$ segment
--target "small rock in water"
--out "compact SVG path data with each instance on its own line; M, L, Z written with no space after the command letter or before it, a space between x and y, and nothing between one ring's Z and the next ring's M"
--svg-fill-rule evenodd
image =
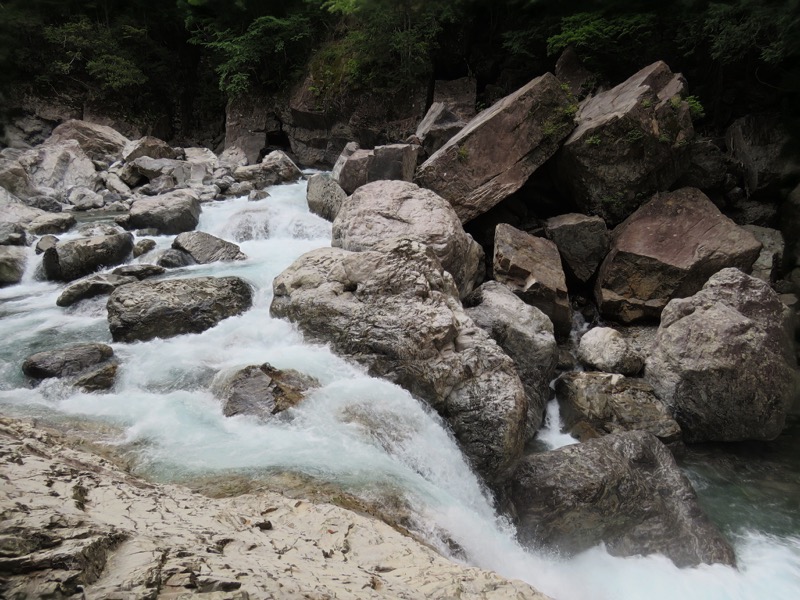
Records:
M207 264L218 261L225 261L246 260L246 255L240 249L238 245L226 241L204 232L194 231L179 234L173 242L172 247L177 250L185 252L198 264Z
M141 256L154 249L157 245L155 241L151 239L142 239L137 241L133 249L133 255L135 259Z
M118 365L113 360L113 351L111 347L105 344L97 343L89 343L70 346L61 349L41 352L30 356L23 362L22 369L26 376L36 379L75 377L70 384L81 387L88 391L106 390L113 386Z
M157 265L147 264L132 264L119 267L113 270L111 274L127 277L133 277L140 280L155 276L160 275L166 272L165 268Z
M120 286L137 281L137 278L130 276L121 276L117 274L98 274L90 275L74 282L67 287L60 295L55 303L61 307L68 307L82 300L102 295L108 295L115 289Z
M196 264L193 258L186 252L172 248L170 248L163 252L156 261L157 265L168 269L175 268L179 268Z

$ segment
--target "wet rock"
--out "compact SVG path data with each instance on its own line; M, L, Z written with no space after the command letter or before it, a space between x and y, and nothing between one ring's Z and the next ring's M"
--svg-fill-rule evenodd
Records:
M309 390L320 387L320 383L314 378L291 369L283 370L277 369L268 363L264 363L239 370L216 387L215 394L224 401L223 414L228 417L241 414L251 415L263 419L267 419L296 405L304 399Z
M73 385L87 392L106 391L114 387L119 364L114 363L110 363L91 370L80 376L74 381Z
M596 327L589 330L581 337L578 350L578 355L582 363L591 369L609 373L616 373L626 375L635 375L639 373L644 365L643 358L630 347L624 337L615 329L607 327Z
M442 267L432 250L417 242L400 239L378 245L372 250L355 253L336 248L323 248L304 254L274 280L273 316L291 319L309 338L330 343L335 351L351 357L367 366L371 375L386 378L405 388L437 410L451 426L456 438L478 472L490 482L499 482L507 476L522 453L527 413L527 400L513 362L463 311L453 279Z
M246 255L240 249L238 245L221 239L208 233L193 231L179 234L172 243L173 248L185 252L190 255L197 264L206 264L219 261L225 261L246 260Z
M0 248L0 286L12 285L20 282L24 274L27 261L27 252L24 247L3 245Z
M76 223L76 219L72 215L65 213L46 213L34 219L28 224L27 228L29 232L35 235L40 235L64 233L73 227Z
M619 556L660 553L668 557L679 567L710 563L735 564L734 552L729 543L701 510L691 485L676 464L669 450L651 434L644 431L610 435L545 453L529 455L524 458L512 479L510 494L519 515L519 538L525 544L553 546L566 553L576 553L603 542L610 553Z
M249 181L257 188L263 188L268 186L294 182L302 178L302 171L281 151L276 150L267 155L260 163L236 168L233 172L234 178L238 181Z
M609 232L602 218L573 213L558 216L548 219L545 224L545 236L555 243L566 267L579 281L586 283L591 279L608 252L610 237Z
M477 325L488 333L514 362L527 396L529 407L527 424L528 438L532 438L541 426L546 404L550 396L549 382L553 379L558 358L558 351L551 321L542 311L523 302L507 287L495 281L489 281L480 286L464 300L465 312Z
M557 336L568 336L572 326L572 312L569 301L564 273L561 264L561 259L555 244L548 240L530 235L506 224L499 224L496 229L493 265L494 278L507 286L525 302L538 308L552 320Z
M47 249L55 246L59 242L58 238L53 235L43 235L37 242L35 247L35 251L36 255L44 253Z
M432 190L449 201L454 207L462 223L479 216L519 189L538 168L556 152L560 143L573 129L573 107L566 93L553 75L547 74L532 81L519 90L499 101L475 117L455 136L421 165L416 174L416 182Z
M576 115L577 127L565 142L556 160L557 176L560 186L577 204L582 212L602 216L611 226L621 222L655 192L667 190L685 171L689 163L688 143L694 134L688 106L681 98L686 89L686 82L680 74L673 74L665 63L659 61L643 69L621 84L605 92L601 92L582 103Z
M27 238L25 230L20 224L16 223L0 222L0 246L23 246L27 245Z
M701 290L693 296L671 301L664 310L653 349L646 362L645 376L658 395L670 408L689 442L775 439L782 432L787 414L797 395L798 377L792 343L792 332L789 311L767 284L730 267L712 276Z
M762 249L758 257L753 265L751 275L769 284L776 282L780 273L782 264L785 246L783 236L779 230L753 225L746 225L742 228L753 234L756 239L762 244Z
M156 260L156 265L166 269L179 268L196 264L193 258L186 252L178 249L170 248L161 252Z
M434 102L417 128L415 135L422 145L427 156L431 156L460 131L466 124L442 102Z
M64 307L70 306L82 300L102 295L108 295L119 286L138 281L136 277L103 273L105 274L93 274L78 280L66 287L59 296L56 302L57 306Z
M100 221L102 222L91 222L83 224L77 229L77 233L83 236L89 237L103 235L114 235L126 232L118 225Z
M454 278L462 297L469 293L484 277L484 256L482 248L464 230L455 212L448 202L430 191L405 181L376 181L363 186L343 201L332 227L332 246L356 252L372 249L378 244L393 238L406 238L421 242L433 251L442 265Z
M347 194L329 174L323 173L318 173L310 177L308 181L307 192L307 203L311 212L329 221L334 221L342 204L347 197Z
M165 268L160 266L151 264L138 263L134 264L124 265L113 270L112 274L122 277L132 277L141 280L155 276L156 276L166 273Z
M198 195L191 190L179 190L163 195L135 200L130 210L129 223L130 228L153 228L160 234L176 234L193 230L198 224L201 210Z
M248 201L253 202L263 200L270 197L270 195L267 191L263 190L253 190L248 193Z
M145 136L137 140L128 142L125 146L122 152L122 159L128 162L132 162L141 157L148 157L154 159L177 159L178 155L175 150L162 140L151 136Z
M141 239L136 242L133 249L133 255L135 259L147 253L156 248L156 242L151 239Z
M599 270L596 288L596 300L604 317L628 323L644 319L656 319L670 299L688 296L697 292L711 275L726 267L737 267L748 272L761 252L761 245L754 236L725 217L701 191L691 188L684 188L674 192L658 194L614 230L610 250Z
M252 290L245 281L237 277L201 277L188 279L136 282L117 288L111 295L107 304L109 326L114 340L128 342L171 337L187 333L199 333L214 326L224 319L243 313L252 306Z
M560 406L560 413L565 429L575 435L576 431L588 429L596 434L592 437L628 431L645 431L657 437L667 445L680 440L682 431L665 406L656 396L651 386L642 380L614 374L594 372L574 372L564 374L556 381L555 390Z
M74 345L55 350L40 352L32 355L25 359L22 366L23 373L29 377L36 379L73 376L84 372L88 369L110 360L114 355L112 348L106 344L96 343Z
M92 273L101 268L116 266L127 260L133 249L133 237L130 233L113 234L60 242L53 247L46 250L43 255L43 267L47 279L55 281L71 281Z
M65 122L54 129L46 144L50 144L74 140L91 160L110 164L122 157L122 150L129 141L126 137L110 127L84 121L72 119Z

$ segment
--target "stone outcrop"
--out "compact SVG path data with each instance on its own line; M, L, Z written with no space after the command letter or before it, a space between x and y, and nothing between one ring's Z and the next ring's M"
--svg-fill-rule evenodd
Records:
M611 226L621 222L654 192L668 190L686 169L689 159L688 144L694 133L688 106L680 97L686 90L686 83L681 75L672 73L666 64L660 61L643 69L618 86L589 98L581 104L576 116L577 126L564 143L556 159L557 178L561 187L577 204L582 212L602 216Z
M670 193L658 194L613 231L610 251L599 270L595 293L599 308L604 316L624 322L657 318L670 299L688 296L697 292L711 275L726 267L735 267L749 272L761 250L761 245L751 233L738 226L722 214L701 191L691 188L684 188Z
M107 126L80 120L69 120L56 127L45 144L54 144L74 140L91 160L109 164L121 158L123 149L130 140L114 129Z
M370 374L391 380L427 402L445 418L466 455L479 473L491 483L505 479L521 454L524 441L527 401L513 362L482 329L478 328L463 311L453 279L441 266L432 250L417 242L400 239L377 245L373 250L355 253L336 248L324 248L304 254L274 280L273 316L291 319L309 338L330 343L335 351L351 357L368 367Z
M556 381L555 388L560 407L560 415L566 430L581 438L631 431L645 431L659 438L663 443L668 444L679 441L681 437L680 427L672 417L664 404L658 399L650 385L640 379L613 374L594 372L573 372L564 374Z
M231 159L235 153L240 156L233 160L238 166L257 163L266 145L266 127L270 110L269 104L262 98L254 94L241 94L229 100L226 110L225 119L225 150L223 154L223 159Z
M74 345L59 349L41 352L30 356L23 362L22 370L25 375L34 379L39 380L50 378L65 378L72 385L82 388L86 391L100 391L110 389L114 384L118 365L114 358L113 348L105 344L97 343L87 343Z
M329 221L333 221L336 217L342 204L347 197L347 194L329 173L318 173L309 177L307 187L307 203L311 212Z
M461 77L461 78L450 80L437 80L434 82L433 99L434 104L439 103L443 104L450 110L460 119L464 121L468 121L474 117L476 113L477 87L477 80L473 77Z
M264 420L295 406L302 401L310 390L320 387L319 381L292 369L280 370L267 363L260 365L253 365L237 371L215 386L215 395L223 400L223 414L228 417L242 414L255 416Z
M782 431L787 413L796 397L798 380L787 309L768 285L735 269L724 269L709 279L703 289L691 297L671 301L664 310L653 349L646 362L645 375L659 396L670 408L683 430L686 440L692 442L706 441L769 440L776 438Z
M431 156L460 131L466 124L442 102L434 102L417 128L415 135L420 142L427 156Z
M273 151L265 157L260 163L236 168L233 172L234 178L238 181L249 181L257 188L263 188L268 186L294 182L302 178L302 171L281 151Z
M507 286L525 302L538 308L552 320L557 335L564 336L569 334L572 324L572 315L565 278L558 249L554 243L548 240L530 235L506 224L499 224L496 229L493 265L494 278Z
M138 281L137 278L130 276L123 276L115 274L101 273L103 274L93 274L75 281L65 288L56 301L57 306L64 307L70 306L82 300L102 295L108 295L119 286Z
M396 180L410 182L413 178L420 146L412 144L391 144L376 147L370 150L358 149L348 146L337 161L337 166L334 170L333 175L334 179L347 194L352 194L360 187L368 183L383 180Z
M561 142L573 128L574 105L555 77L549 73L535 79L519 90L497 102L474 118L458 133L419 167L416 174L416 182L450 201L463 223L482 214L519 189L536 170L555 153Z
M485 330L514 362L527 396L529 406L527 428L530 439L540 428L550 392L549 384L555 374L558 352L552 323L548 317L538 309L523 302L507 287L495 281L489 281L480 286L464 300L467 315L481 328Z
M77 239L58 243L44 252L42 264L47 279L57 281L71 281L92 273L99 269L118 265L126 261L133 251L133 236L129 233L116 234Z
M554 451L526 456L513 477L509 492L519 515L518 533L523 543L555 547L565 553L576 553L603 542L612 555L624 556L659 553L664 554L680 567L709 563L735 564L734 550L702 511L690 483L677 466L669 450L652 435L642 431L610 435L583 443L564 447Z
M430 191L408 182L382 180L364 185L343 201L332 228L332 246L358 252L371 249L381 243L394 238L408 238L422 243L432 250L442 265L454 278L462 297L469 293L484 277L484 254L482 249L463 228L453 208L443 199Z
M195 192L188 190L179 190L150 198L141 198L136 200L131 207L128 222L128 228L151 228L156 230L161 234L175 234L194 230L198 223L201 210L199 199Z
M246 256L240 249L238 245L221 239L204 232L193 231L179 234L172 243L172 248L186 252L198 264L207 264L219 261L227 261L246 260Z
M120 287L111 294L107 304L109 327L114 340L128 342L171 337L187 333L199 333L213 327L223 319L243 313L252 306L252 290L246 282L237 277L201 277L188 279L137 282Z
M15 284L20 282L23 276L27 262L27 253L24 247L16 246L2 245L0 248L0 286L10 285Z
M583 283L587 283L593 276L608 252L610 239L610 234L602 218L573 213L550 218L545 223L545 236L556 244L565 266L576 279Z
M744 187L748 195L772 192L777 189L787 176L800 172L800 166L788 153L784 153L784 147L791 137L782 124L782 118L777 114L760 114L745 116L735 121L726 132L726 145L731 155L744 168Z
M624 375L635 375L639 373L644 365L643 359L634 349L630 347L625 338L615 329L607 327L596 327L589 330L581 337L578 350L578 357L584 365L591 369L609 373L616 373Z

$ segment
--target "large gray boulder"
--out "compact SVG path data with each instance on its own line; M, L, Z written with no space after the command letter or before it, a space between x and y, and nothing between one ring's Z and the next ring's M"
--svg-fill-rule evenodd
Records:
M502 99L476 116L459 132L420 166L416 174L416 182L434 191L452 204L462 222L466 222L482 214L519 189L537 169L555 153L561 142L572 130L575 107L557 79L549 73L535 79L514 93Z
M621 222L654 192L668 190L689 165L689 144L694 134L688 105L680 97L686 90L686 82L680 74L673 74L664 62L660 61L646 67L616 87L591 97L582 103L576 115L577 126L563 145L556 159L557 180L568 196L574 200L582 212L602 216L611 226Z
M529 407L527 427L529 438L533 437L541 426L546 404L550 395L549 382L554 378L558 355L558 349L554 335L552 322L542 311L523 302L509 288L495 281L489 281L480 286L464 300L465 312L477 325L488 333L514 362L527 396Z
M783 429L786 416L796 396L798 378L792 344L789 310L767 284L730 267L721 271L709 279L704 288L692 297L670 301L662 314L654 346L646 362L645 375L661 399L669 406L689 442L711 441L768 440L776 438Z
M584 283L590 280L605 257L609 248L610 234L602 218L574 213L570 213L550 218L545 223L545 236L555 243L563 260L565 267L573 274L575 278Z
M167 338L187 333L199 333L216 325L222 320L245 312L252 306L252 290L245 281L237 277L198 277L200 278L138 282L119 287L110 296L107 304L109 327L114 341L142 341L157 338Z
M330 343L335 351L353 358L368 367L371 375L387 378L405 388L439 412L451 427L457 440L477 471L490 482L499 482L506 478L521 455L525 436L527 399L513 362L465 313L458 299L458 292L452 277L442 267L432 250L415 241L400 239L376 245L373 250L355 253L338 248L323 248L304 254L274 280L273 316L291 319L311 339Z
M16 160L0 158L0 186L15 196L22 200L35 196L39 193L22 165Z
M123 149L130 140L117 131L110 127L85 121L72 119L61 124L54 129L46 144L56 144L70 140L74 140L91 160L109 164L121 158Z
M448 202L431 191L405 181L376 181L363 186L343 201L332 228L332 246L358 252L371 249L384 241L395 238L407 238L421 242L434 252L441 264L454 278L462 297L469 293L484 277L484 254L482 248L463 228L455 212Z
M112 388L115 382L118 366L111 347L105 344L97 343L87 343L74 345L54 350L41 352L30 356L24 361L22 369L25 374L33 379L39 380L50 378L60 378L70 385L80 388L87 392L104 391Z
M785 244L783 236L779 230L755 225L745 225L743 228L753 234L756 239L762 244L762 249L758 257L753 265L751 274L755 277L769 284L775 283L780 274L785 248Z
M554 451L526 456L512 478L510 497L519 515L518 536L525 544L553 546L566 553L576 553L603 542L611 555L624 556L659 553L668 557L679 567L710 563L736 564L733 548L702 511L690 482L677 466L671 453L658 439L645 431L609 435L583 443L564 447Z
M580 339L578 351L578 357L584 365L592 369L608 373L616 373L624 375L635 375L640 372L644 364L642 357L630 346L625 338L615 329L607 327L595 327L586 332Z
M268 186L294 182L302 178L302 173L292 160L281 151L276 150L268 154L259 164L237 167L233 172L234 178L238 181L249 181L257 188L263 188Z
M145 229L150 228L157 230L160 234L176 234L193 230L198 224L201 210L199 198L196 193L190 190L176 190L176 191L150 198L137 199L131 206L128 222L128 227Z
M610 250L598 273L595 293L598 306L605 317L628 323L644 319L656 319L670 299L688 296L698 291L711 275L726 267L735 267L749 272L761 250L761 244L754 236L723 215L703 193L693 188L684 188L673 192L658 194L614 230Z
M664 404L659 400L651 386L639 378L630 378L615 374L582 371L563 374L556 382L555 389L560 407L560 415L566 429L582 438L588 435L592 437L628 431L644 431L654 435L666 444L677 442L681 437L680 427L672 417Z
M28 222L26 228L29 232L35 235L43 235L64 233L76 225L76 220L74 216L68 213L45 213Z
M179 154L163 140L150 136L145 136L137 140L128 142L123 149L122 154L122 158L127 162L131 162L141 157L148 157L154 159L177 159Z
M358 149L351 146L346 147L338 160L333 172L334 179L347 194L352 194L360 187L368 183L383 180L397 180L410 182L413 178L420 146L411 144L392 144L376 147L370 150Z
M24 273L27 261L27 252L24 247L16 246L2 245L0 248L0 286L12 285L20 282Z
M238 245L221 239L204 232L193 231L179 234L172 243L172 248L183 251L190 255L197 264L207 264L219 261L227 261L246 260L246 256L240 249Z
M507 286L525 302L538 308L552 320L557 336L568 336L572 326L572 312L569 300L565 278L558 249L552 241L530 235L509 225L501 223L496 227L493 266L494 278Z
M424 151L428 156L432 155L460 131L466 124L442 102L434 102L417 128L415 135L422 144Z
M72 187L84 187L94 190L100 186L100 179L94 164L84 151L76 140L66 140L60 142L46 143L24 154L19 160L28 172L35 186L49 188L62 195L69 191Z
M133 251L133 236L129 233L115 234L82 238L58 243L44 252L42 264L47 279L55 281L71 281L92 273L99 269L118 265L126 261Z
M17 197L0 186L0 223L9 226L13 226L17 225L26 228L34 220L47 214L46 212L40 209L28 206Z
M307 203L311 212L329 221L333 221L336 217L342 204L347 197L347 193L342 188L332 177L329 173L318 173L309 177L307 187Z
M187 161L174 159L162 158L153 158L146 156L140 156L126 165L130 167L134 172L145 178L150 182L149 186L166 186L167 182L171 182L172 187L187 187L191 180L191 166ZM129 176L128 181L132 180Z

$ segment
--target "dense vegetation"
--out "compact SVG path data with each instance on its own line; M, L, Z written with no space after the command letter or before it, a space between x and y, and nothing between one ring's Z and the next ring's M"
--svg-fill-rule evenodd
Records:
M24 91L102 105L141 121L166 119L175 135L212 112L220 112L228 98L252 89L285 90L310 72L308 87L323 107L339 106L338 99L365 91L388 95L428 85L434 78L477 77L480 102L487 104L544 70L551 70L559 53L571 44L604 82L615 83L651 61L663 58L673 69L683 71L707 111L706 127L722 127L734 117L752 111L783 109L789 115L800 98L800 23L800 0L680 0L658 3L645 0L252 0L10 0L0 5L0 73L5 99Z

